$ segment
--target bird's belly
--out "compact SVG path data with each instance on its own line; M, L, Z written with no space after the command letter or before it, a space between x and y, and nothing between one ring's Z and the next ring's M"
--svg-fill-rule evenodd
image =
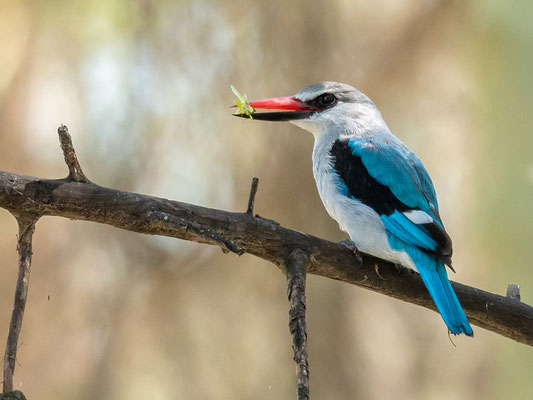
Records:
M408 267L413 267L412 262L405 252L393 250L390 245L386 229L378 214L371 208L357 200L347 196L342 193L342 189L335 183L330 173L322 176L324 180L317 180L317 184L320 196L330 216L338 222L340 228L347 233L360 251L404 265Z

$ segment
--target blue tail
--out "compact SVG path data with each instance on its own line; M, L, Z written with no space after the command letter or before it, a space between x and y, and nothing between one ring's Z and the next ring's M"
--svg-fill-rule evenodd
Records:
M411 248L406 252L410 255L418 270L444 321L453 335L463 333L469 336L473 336L473 331L455 293L448 279L444 264L440 261L435 260L433 257L415 248Z

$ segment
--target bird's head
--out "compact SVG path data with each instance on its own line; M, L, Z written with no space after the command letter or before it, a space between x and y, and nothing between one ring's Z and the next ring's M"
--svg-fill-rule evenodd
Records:
M373 102L364 94L350 85L335 82L325 81L307 87L293 96L271 98L249 102L250 106L257 110L279 110L272 112L261 112L253 114L253 119L269 121L288 121L311 132L316 136L325 131L333 129L340 133L348 134L352 131L357 130L380 129L386 126L379 112Z

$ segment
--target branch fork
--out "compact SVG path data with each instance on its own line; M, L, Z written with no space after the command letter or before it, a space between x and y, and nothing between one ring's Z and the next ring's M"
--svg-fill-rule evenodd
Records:
M19 270L12 313L4 357L3 378L3 392L10 395L14 398L25 398L21 392L14 391L14 374L17 361L17 355L18 345L28 293L32 258L32 240L36 223L42 215L41 207L36 207L35 212L25 212L11 211L17 220L19 229L17 248L19 255ZM65 161L69 171L67 180L82 183L91 183L84 173L78 161L68 129L64 124L58 128L58 134ZM12 184L17 184L17 178L11 180ZM20 195L25 196L20 191L16 190Z

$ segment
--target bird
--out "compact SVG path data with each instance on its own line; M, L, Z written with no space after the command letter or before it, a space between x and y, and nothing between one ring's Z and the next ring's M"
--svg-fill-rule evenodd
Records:
M473 336L473 330L447 276L446 265L452 270L452 242L444 227L440 216L436 193L431 178L419 158L396 136L392 133L375 104L362 92L347 84L327 81L308 86L293 96L262 99L247 103L254 109L253 119L267 121L287 121L314 134L314 145L312 154L313 172L319 195L329 215L338 222L340 229L348 233L355 251L361 251L406 267L418 271L450 333ZM254 110L275 110L260 113Z

